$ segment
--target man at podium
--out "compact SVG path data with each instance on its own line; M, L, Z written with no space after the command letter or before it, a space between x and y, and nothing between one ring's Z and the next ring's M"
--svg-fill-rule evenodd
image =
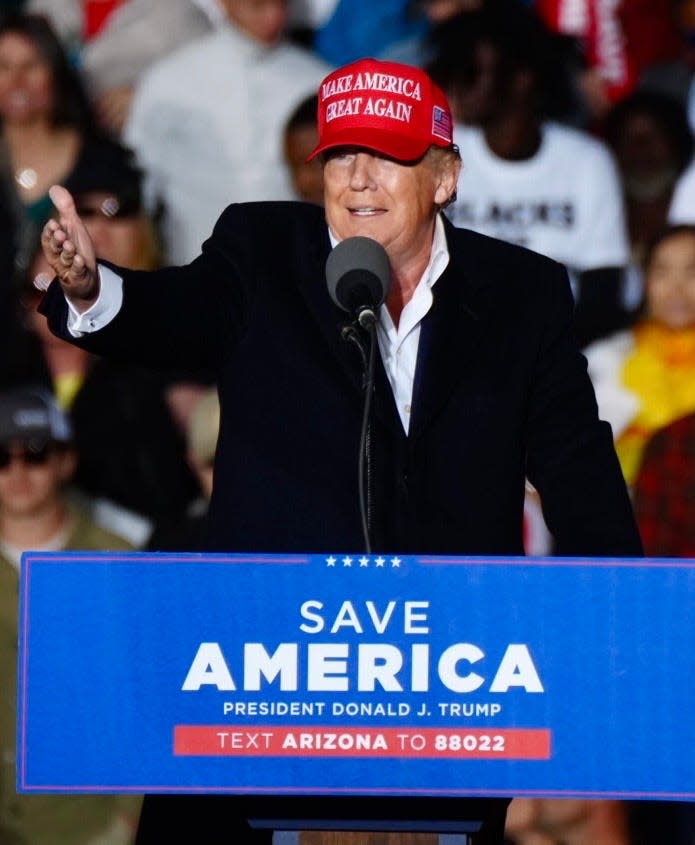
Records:
M641 545L608 425L599 420L593 390L573 333L573 300L565 268L540 254L453 226L441 212L455 194L461 166L446 96L420 68L363 58L328 75L319 88L319 143L312 155L321 157L326 209L310 204L265 202L229 205L191 265L152 272L133 272L99 261L69 193L58 185L50 191L59 216L45 226L42 245L56 275L40 307L54 333L96 353L153 366L202 366L215 371L222 410L207 541L210 551L315 553L336 549L420 554L523 555L522 519L526 479L538 490L556 555L641 556ZM246 829L244 800L215 795L146 797L138 843L166 842L168 830L204 843L269 841L269 834ZM473 802L486 821L480 842L501 843L507 800L489 798ZM363 812L361 799L347 812Z

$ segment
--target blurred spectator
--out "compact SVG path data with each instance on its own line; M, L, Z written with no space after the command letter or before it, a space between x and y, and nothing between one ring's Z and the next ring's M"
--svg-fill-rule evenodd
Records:
M676 73L678 69L670 68L661 76L667 83L675 79L685 80L676 89L677 93L685 87L686 105L691 129L695 134L695 0L674 0L675 8L675 15L683 46L682 60L680 64L680 74ZM658 65L654 70L659 71Z
M623 297L625 270L630 258L621 187L615 162L607 146L587 133L546 118L560 89L550 91L547 84L555 70L555 41L534 14L519 4L508 4L503 16L494 5L453 17L437 31L438 52L429 69L449 93L457 123L453 137L461 151L463 165L456 200L445 212L456 225L520 244L564 263L569 268L577 301L575 320L577 333L582 345L623 325L629 319Z
M48 15L71 50L82 73L102 128L119 138L128 115L135 86L143 73L153 63L179 47L211 31L224 17L218 0L91 0L28 0L28 8Z
M693 845L695 805L677 802L655 801L584 800L562 799L515 799L509 806L505 833L507 845Z
M0 838L9 845L129 845L134 841L141 800L138 795L18 795L15 790L15 713L18 619L19 568L21 553L26 550L126 550L129 545L96 525L71 500L68 489L76 457L70 442L69 421L47 394L29 386L0 394L0 671L2 678L0 685Z
M695 557L695 412L681 417L659 429L647 440L633 487L634 508L646 555L653 557Z
M695 410L695 247L695 226L668 227L648 250L645 260L644 293L644 311L634 326L591 344L584 350L598 403L600 416L611 424L619 459L628 485L633 485L645 443L654 431L679 417Z
M33 246L52 206L47 190L55 182L64 183L91 143L96 141L95 120L80 78L70 64L62 45L47 20L41 16L7 14L0 17L0 145L4 152L0 165L0 178L4 178L15 213L15 257L19 276L26 270Z
M693 83L695 67L695 2L691 0L672 0L670 7L670 23L675 27L680 43L680 52L663 60L657 60L644 67L639 82L639 89L663 93L679 101L689 113L689 117L691 129L695 130L695 116L691 112L689 104L695 94Z
M100 256L136 269L152 269L160 263L155 227L141 205L141 173L135 166L131 152L116 142L104 141L86 146L76 167L65 180L78 200L84 218ZM35 311L42 294L35 284L47 286L52 276L37 238L31 252L31 261L22 282L21 293L27 324L41 342L44 358L52 376L52 389L61 407L69 409L82 386L93 357L83 353L76 355L73 346L56 338L47 328L45 319Z
M13 233L15 217L13 194L5 179L0 179L0 242L0 338L8 329L11 321L8 317L12 307L13 297L15 293L14 278L15 245Z
M296 198L319 205L323 205L323 171L321 162L317 157L307 162L307 158L316 147L319 139L317 123L318 95L312 94L300 102L288 118L283 131L283 147L285 164L289 170L291 182Z
M283 34L287 23L287 0L269 0L259 5L253 0L222 0L228 19L227 24L159 61L145 74L137 91L124 136L137 155L146 176L146 197L150 210L162 203L165 257L168 263L185 263L196 257L222 210L231 202L292 198L292 188L283 162L282 135L286 118L303 97L315 91L329 68L310 52L288 42Z
M73 61L78 63L81 46L88 40L96 36L103 28L116 9L129 0L25 0L24 11L34 14L43 15L49 19L52 26L62 41Z
M161 252L156 223L148 214L143 206L142 187L143 175L131 150L116 142L108 142L87 148L78 167L68 176L64 183L76 199L81 217L85 220L97 253L106 259L132 269L149 270L161 265Z
M481 7L489 0L419 0L419 5L424 11L431 23L440 23L445 21L462 11L470 11Z
M672 224L690 224L695 223L695 159L692 159L686 168L681 174L676 182L668 212L668 222Z
M379 57L385 59L423 67L427 66L434 58L433 31L439 26L460 13L475 10L489 4L491 0L411 0L412 14L418 16L423 22L417 30L403 38L387 45L380 53ZM512 0L512 2L523 2L523 0Z
M27 317L23 304L15 273L15 244L13 239L14 213L12 209L9 190L2 191L7 185L0 180L0 223L2 234L0 238L0 391L15 385L30 382L39 382L49 389L51 385L51 379L38 338L27 323Z
M200 372L155 371L120 361L93 356L71 410L80 458L75 479L77 486L100 504L96 513L106 524L125 532L135 544L142 545L156 525L178 523L199 492L197 479L185 459L185 429L187 408L207 386L207 376ZM67 182L100 257L119 265L141 270L153 269L161 264L159 241L154 223L145 210L142 201L142 174L128 149L115 145L95 152L89 168L84 168Z
M578 70L577 87L581 94L585 115L584 124L592 126L598 125L613 105L636 89L645 70L659 63L669 63L679 58L682 52L682 40L674 18L672 0L615 0L609 3L602 0L532 0L532 6L551 30L575 39L581 53L582 67Z
M199 482L200 494L190 505L183 519L154 531L148 542L148 549L160 551L205 551L205 530L208 507L212 492L214 459L219 431L220 406L216 387L211 387L198 396L192 408L187 422L186 439L186 447L187 459Z
M64 407L70 407L79 457L75 479L75 487L89 498L94 518L138 546L144 545L156 525L178 523L199 493L198 482L185 457L185 410L207 384L204 374L150 370L124 362L87 354L57 338L48 329L45 318L35 311L42 293L34 286L34 278L48 270L40 251L24 288L27 317L39 338L53 378L53 387ZM112 142L92 149L85 163L67 182L100 257L130 268L148 270L160 265L156 228L142 206L141 175L129 150Z
M31 321L20 293L13 291L5 298L0 315L2 325L0 329L0 391L24 383L40 383L49 390L52 386L52 379L40 340L30 325Z
M429 23L419 7L410 0L338 0L332 15L316 31L312 46L319 56L332 65L346 64L366 56L382 57L389 47L406 39L420 39L428 31Z
M69 411L77 394L81 388L92 358L90 354L79 349L76 355L70 344L56 337L49 331L45 320L36 310L42 295L41 291L34 284L35 278L39 284L47 285L52 277L50 268L38 246L37 247L20 290L21 303L24 309L24 323L38 341L41 354L50 375L50 387L60 407L65 411Z
M290 26L316 30L328 20L333 13L339 0L290 0L289 9L289 22Z
M220 423L220 408L217 389L212 387L200 396L194 407L190 416L186 438L188 459L199 480L201 492L204 501L209 501L212 492L213 478L213 468Z
M629 845L625 806L622 802L613 800L524 799L517 798L512 801L508 810L505 838L508 845L583 845Z
M667 225L668 213L676 182L690 160L693 149L693 140L684 106L675 99L663 93L652 91L637 91L621 101L608 113L604 125L604 136L615 155L620 173L626 209L633 262L641 267L646 247Z
M495 94L510 94L506 90L512 78L523 72L532 76L534 110L541 116L567 122L573 111L573 88L566 41L550 32L537 15L521 0L482 0L455 14L441 17L431 29L428 48L432 52L425 68L435 76L450 98L455 122L480 124L481 111L487 111L491 104L490 86L496 86Z

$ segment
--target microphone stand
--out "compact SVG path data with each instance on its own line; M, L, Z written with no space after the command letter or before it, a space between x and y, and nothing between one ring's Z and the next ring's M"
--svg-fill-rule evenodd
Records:
M366 308L360 311L355 322L344 326L341 332L343 339L356 345L360 352L363 368L363 378L364 402L358 458L358 485L361 521L366 553L371 553L371 470L370 425L371 409L375 383L375 368L377 341L376 328L377 316L371 308ZM368 349L364 337L365 330L369 339Z

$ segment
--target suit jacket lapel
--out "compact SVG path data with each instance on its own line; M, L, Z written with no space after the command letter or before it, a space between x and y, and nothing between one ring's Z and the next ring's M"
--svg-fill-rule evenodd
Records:
M452 237L453 229L447 222L446 226L450 255L449 265L433 287L433 305L422 322L416 369L409 437L414 438L420 435L447 400L468 369L492 312L484 280L474 272L475 262L468 249L455 248Z

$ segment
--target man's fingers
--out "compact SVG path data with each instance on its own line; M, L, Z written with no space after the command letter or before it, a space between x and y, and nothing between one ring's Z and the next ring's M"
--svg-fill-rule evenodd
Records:
M47 246L52 252L57 253L61 251L63 243L67 238L67 234L55 220L51 220L46 223L42 232L42 239L44 246Z
M50 238L55 231L59 228L59 224L54 218L50 218L44 226L43 233L43 237Z
M83 258L79 255L75 255L72 265L72 270L74 275L81 278L87 274L87 268Z
M42 233L42 241L44 245L55 251L57 243L56 240L56 235L59 229L59 225L56 220L50 219L44 226Z

